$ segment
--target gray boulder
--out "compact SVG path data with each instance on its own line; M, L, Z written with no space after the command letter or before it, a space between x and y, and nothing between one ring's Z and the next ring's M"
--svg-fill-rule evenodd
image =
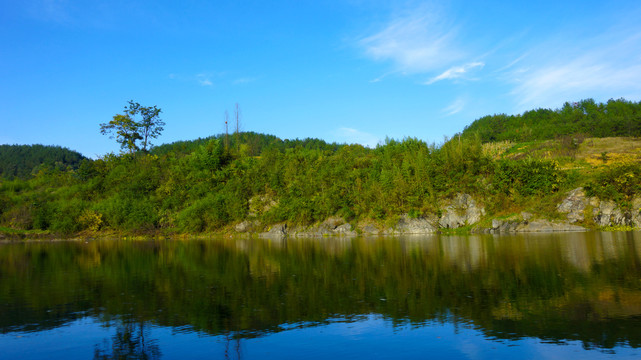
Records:
M438 221L438 218L435 216L421 217L412 218L407 214L403 214L398 221L394 228L386 231L387 234L429 234L436 233L438 229L435 225Z
M566 197L557 207L558 212L567 214L567 218L570 223L584 221L585 218L584 213L585 207L589 204L589 200L586 196L582 186L569 192Z
M630 212L630 225L637 228L641 228L641 197L634 197L631 204L632 208Z
M474 199L468 194L457 194L443 209L443 213L439 221L440 227L447 228L457 228L462 226L474 224L480 221L482 216L486 213L484 207L479 207Z
M601 201L599 206L594 210L596 210L593 218L596 224L603 227L608 226L625 226L631 224L631 218L630 214L626 214L618 207L614 201L609 200L607 201Z
M246 220L242 222L237 224L234 228L236 232L242 233L251 232L255 232L261 230L262 226L259 220Z
M267 231L259 234L262 237L283 237L287 236L287 225L284 223L279 223L281 224L276 224L269 227Z
M574 225L568 222L554 222L543 219L533 219L533 215L523 211L520 218L516 216L506 219L492 219L492 227L485 232L494 233L504 233L527 232L557 232L580 231L586 231L587 229L580 226Z
M518 225L515 231L518 232L563 232L582 231L586 231L587 229L583 227L563 222L553 222L548 220L540 219L536 219L538 220L533 220L526 223L522 223Z
M319 224L310 227L296 232L295 236L310 236L314 237L327 236L353 236L357 235L356 231L352 230L352 225L346 222L343 218L337 217L330 217L323 222Z

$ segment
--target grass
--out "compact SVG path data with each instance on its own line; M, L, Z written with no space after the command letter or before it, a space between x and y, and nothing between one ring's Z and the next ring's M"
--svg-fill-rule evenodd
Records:
M32 238L36 239L37 238L45 238L50 236L52 234L47 230L20 230L2 226L0 226L0 240L10 239L9 240Z
M570 170L580 170L586 173L591 173L594 168L632 162L641 162L641 138L611 137L607 138L586 138L574 149L564 148L561 140L534 141L514 144L505 142L492 143L482 145L488 153L499 154L497 157L517 159L527 157L550 159L557 160L563 169ZM511 144L508 150L504 149Z
M637 230L639 229L634 227L622 225L618 225L616 226L608 226L600 228L599 230L604 231L630 231Z

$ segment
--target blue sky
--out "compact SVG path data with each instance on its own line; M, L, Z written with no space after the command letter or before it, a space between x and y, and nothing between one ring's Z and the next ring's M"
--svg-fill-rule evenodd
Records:
M641 1L435 1L336 0L263 1L65 0L0 0L0 143L62 145L94 158L119 149L115 141L99 133L99 124L110 121L132 99L144 106L160 106L167 127L155 144L198 138L224 132L224 113L240 105L242 130L273 134L282 138L313 138L374 146L387 137L399 139L409 136L439 143L481 116L498 113L513 114L536 108L558 108L566 101L594 98L597 102L620 97L635 101L641 100Z

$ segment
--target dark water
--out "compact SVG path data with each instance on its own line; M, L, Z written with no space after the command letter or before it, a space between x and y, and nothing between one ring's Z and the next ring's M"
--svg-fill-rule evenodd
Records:
M434 237L275 240L215 239L204 241L101 241L11 244L0 245L0 359L69 358L123 359L146 358L296 359L359 358L369 359L426 358L469 359L522 358L641 358L641 232L506 236Z

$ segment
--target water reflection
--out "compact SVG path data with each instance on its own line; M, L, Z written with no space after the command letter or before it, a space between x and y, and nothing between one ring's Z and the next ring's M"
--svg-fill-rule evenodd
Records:
M143 322L136 323L130 322L124 323L119 323L116 327L116 332L110 341L105 339L104 343L100 345L96 345L94 353L94 359L100 360L115 359L161 359L161 352L156 340L150 338L150 332L147 325Z
M641 347L641 233L611 233L536 234L509 236L475 236L330 239L216 239L205 241L155 241L145 242L111 241L12 244L0 245L0 333L39 332L54 329L87 316L98 319L116 332L109 338L95 341L95 358L159 358L161 353L158 341L150 338L149 326L171 327L175 331L219 336L227 340L225 353L233 358L241 355L241 340L327 324L376 314L397 327L431 324L451 324L470 327L493 339L509 341L532 338L554 343L580 340L585 348L610 349L621 345Z

